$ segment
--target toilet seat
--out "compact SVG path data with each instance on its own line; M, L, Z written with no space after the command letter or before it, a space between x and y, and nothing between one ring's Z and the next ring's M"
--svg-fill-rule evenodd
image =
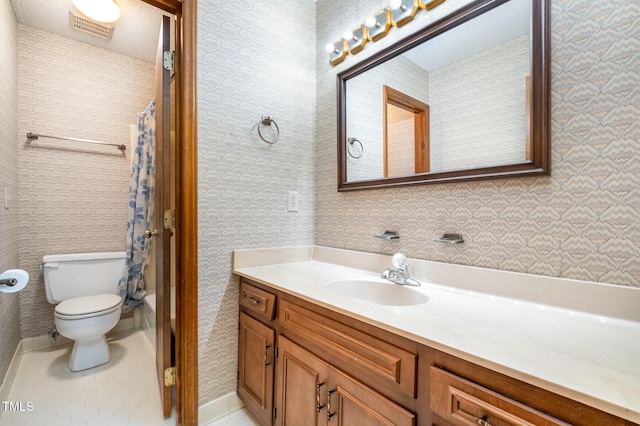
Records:
M69 299L62 302L55 307L55 318L62 319L73 320L104 315L111 313L120 309L122 304L122 298L114 294L100 294L95 295Z

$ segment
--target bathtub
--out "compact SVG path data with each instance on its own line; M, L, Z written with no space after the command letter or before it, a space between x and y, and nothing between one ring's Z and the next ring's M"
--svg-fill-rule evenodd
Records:
M147 294L144 298L144 302L142 310L143 314L142 323L142 327L145 331L145 335L152 346L155 350L156 344L156 332L155 328L156 322L156 300L155 293L151 294ZM170 319L171 330L172 334L175 334L175 287L170 287L170 296L171 300Z

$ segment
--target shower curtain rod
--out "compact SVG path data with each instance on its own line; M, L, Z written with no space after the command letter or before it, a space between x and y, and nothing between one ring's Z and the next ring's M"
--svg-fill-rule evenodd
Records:
M29 132L27 135L28 142L31 142L32 140L36 140L40 137L54 139L64 140L71 141L88 143L104 145L115 146L124 153L127 147L123 144L117 144L91 140L72 138L55 136L40 134Z

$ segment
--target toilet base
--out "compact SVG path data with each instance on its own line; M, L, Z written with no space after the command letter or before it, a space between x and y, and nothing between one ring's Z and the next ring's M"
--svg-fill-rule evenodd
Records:
M110 358L110 351L106 337L103 335L93 339L83 340L76 340L73 347L71 355L69 359L68 366L71 371L80 371L95 367L109 362Z

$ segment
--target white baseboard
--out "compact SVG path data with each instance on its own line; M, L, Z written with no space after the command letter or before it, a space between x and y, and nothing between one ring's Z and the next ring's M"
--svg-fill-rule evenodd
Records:
M21 361L22 355L24 353L23 346L21 341L17 346L7 371L0 387L0 401L7 401L9 393ZM0 417L4 409L4 404L0 404Z
M235 391L224 396L199 406L198 415L198 422L201 426L206 425L226 416L233 412L238 410L244 407L244 403L238 398Z

